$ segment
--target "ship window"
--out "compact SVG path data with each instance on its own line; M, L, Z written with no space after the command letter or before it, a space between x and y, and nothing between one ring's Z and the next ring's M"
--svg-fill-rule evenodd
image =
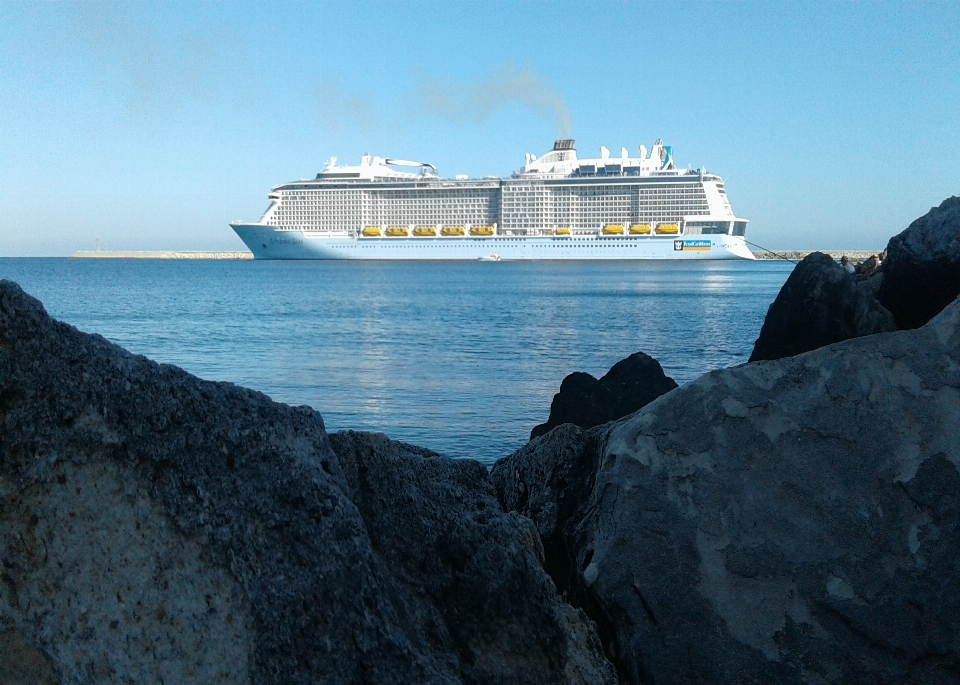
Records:
M729 222L687 222L685 226L685 233L690 234L728 234L729 230Z

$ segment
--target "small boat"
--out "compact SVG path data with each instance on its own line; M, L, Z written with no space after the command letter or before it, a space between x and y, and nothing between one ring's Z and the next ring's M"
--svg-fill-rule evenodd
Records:
M631 224L629 228L629 235L647 235L651 234L651 228L650 224L646 223L641 224L637 223L635 224Z
M362 230L362 235L366 237L378 237L381 235L381 231L380 227L374 226L367 226Z
M478 261L482 261L497 262L502 261L500 256L494 252L493 254L486 256L482 256L478 258Z
M494 227L488 225L471 226L470 233L471 236L492 236L494 233Z
M436 228L432 226L418 226L414 228L413 235L419 237L436 236Z
M449 237L450 236L465 236L465 230L463 226L444 226L441 230L441 235Z
M621 235L624 233L624 229L623 225L619 224L608 224L603 227L602 231L603 235Z
M658 224L656 228L656 233L659 234L675 235L679 233L679 228L677 224Z
M556 229L555 234L558 235L569 236L571 232L569 227L560 227Z
M386 230L386 236L391 237L406 237L408 234L408 227L401 227L395 226L393 227L388 227Z

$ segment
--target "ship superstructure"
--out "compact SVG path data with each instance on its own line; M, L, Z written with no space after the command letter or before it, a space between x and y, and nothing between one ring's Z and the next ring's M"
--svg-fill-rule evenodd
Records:
M230 224L257 257L316 259L475 259L496 255L504 259L624 259L753 258L744 241L747 220L734 216L720 177L702 170L676 168L671 148L658 140L649 151L640 145L638 157L630 157L624 147L616 158L604 147L596 159L578 159L573 140L557 140L552 150L539 158L527 153L524 166L509 178L441 179L432 164L364 155L357 166L339 166L333 157L315 179L282 184L269 191L270 206L258 222Z

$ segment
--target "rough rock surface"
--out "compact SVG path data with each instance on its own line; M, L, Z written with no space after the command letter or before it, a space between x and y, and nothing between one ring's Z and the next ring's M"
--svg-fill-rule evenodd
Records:
M749 361L777 359L795 355L848 339L877 333L898 330L893 317L876 299L876 287L884 276L878 273L871 278L858 282L854 276L847 273L828 255L816 251L804 258L795 268L769 308Z
M392 462L377 450L354 449L344 472L315 410L278 405L262 394L228 384L203 381L169 365L160 365L48 317L39 303L9 281L0 281L0 672L5 682L118 683L138 682L315 683L475 683L494 672L502 682L609 682L590 624L548 592L550 584L537 564L540 549L520 518L492 510L480 466L429 457L417 464L410 449ZM424 546L401 549L371 526L392 522L424 526L406 530L407 540L431 539L438 556L431 559ZM450 526L432 531L442 520L440 504L421 512L388 511L389 502L402 506L439 497L452 507L470 505L471 511L449 511ZM522 600L483 594L519 588L532 594ZM497 559L480 588L474 565ZM438 579L409 565L415 560L438 569ZM393 490L375 501L375 491L388 482ZM526 643L511 642L521 632Z
M960 382L960 303L952 304L924 328L849 340L798 356L712 372L659 399L623 421L584 432L572 429L537 439L494 466L492 477L504 507L531 516L540 531L558 590L597 621L599 634L624 683L960 683Z
M531 429L531 439L541 436L561 424L571 423L582 428L591 428L629 415L665 393L677 387L676 381L666 376L657 360L641 352L637 352L618 362L599 380L584 372L574 372L563 379L560 390L553 398L548 421Z
M879 300L892 314L898 326L903 329L917 328L931 319L960 294L960 195L948 198L912 223L909 227L888 242L886 259L883 265L884 280L879 293Z
M602 649L589 620L580 611L558 601L554 586L542 568L542 548L536 530L528 518L504 513L496 500L487 469L477 461L448 459L428 450L387 439L384 435L350 431L329 435L346 477L351 497L367 524L374 550L389 565L400 587L410 595L421 595L428 600L412 606L406 620L417 627L427 652L457 655L463 679L474 683L615 683L617 678L612 666L602 655Z

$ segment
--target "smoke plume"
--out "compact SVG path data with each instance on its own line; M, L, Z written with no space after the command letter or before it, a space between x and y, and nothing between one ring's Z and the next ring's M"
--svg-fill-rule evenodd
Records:
M423 73L414 74L412 89L401 96L392 111L404 113L402 117L392 120L412 124L429 119L461 124L482 125L495 110L518 104L525 108L533 115L553 123L558 137L569 138L571 129L570 114L565 98L553 90L540 75L528 68L516 69L509 63L498 66L487 78L477 82L457 82L445 77L436 77ZM324 75L317 88L321 125L328 133L337 133L349 125L368 136L381 130L384 119L380 107L366 94L346 90L340 78L334 75Z
M321 126L324 131L331 133L338 133L347 125L352 126L365 135L373 135L380 126L381 120L380 110L368 96L360 93L347 91L337 76L325 76L317 86L316 95L318 100Z
M110 2L68 4L73 33L79 40L80 52L91 58L88 63L96 69L95 76L103 88L112 89L119 87L126 96L131 113L140 116L156 116L193 101L211 102L228 98L239 100L250 98L253 84L236 66L245 59L242 44L231 25L223 23L201 25L166 37L142 15L134 13L129 5Z
M516 69L510 64L503 64L496 68L488 78L476 83L458 83L445 78L435 78L425 74L417 74L412 99L432 116L447 121L483 124L493 111L514 104L520 104L534 115L552 120L559 138L568 138L571 130L569 110L565 99L551 88L540 75L528 68Z

